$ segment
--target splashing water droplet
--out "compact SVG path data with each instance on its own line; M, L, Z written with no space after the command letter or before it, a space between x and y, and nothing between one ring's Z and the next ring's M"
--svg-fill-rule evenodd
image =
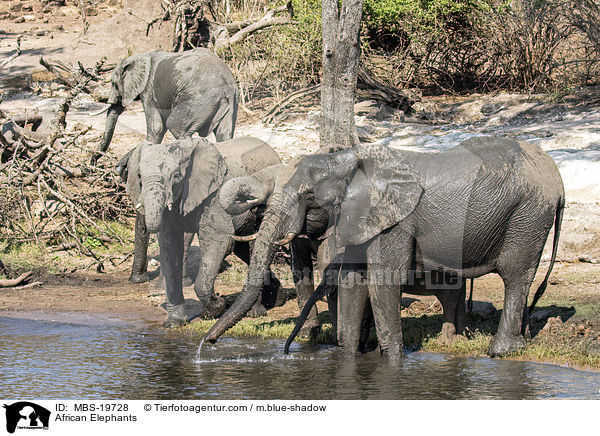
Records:
M204 338L203 338L200 343L194 359L195 361L199 361L200 359L201 350L204 342Z

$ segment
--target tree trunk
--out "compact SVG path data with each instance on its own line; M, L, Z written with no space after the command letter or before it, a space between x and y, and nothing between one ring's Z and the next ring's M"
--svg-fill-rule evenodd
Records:
M363 0L341 0L341 10L338 0L322 0L323 72L321 83L321 112L320 143L322 148L328 151L333 151L358 145L359 141L354 122L354 104L360 53L359 35L363 4Z

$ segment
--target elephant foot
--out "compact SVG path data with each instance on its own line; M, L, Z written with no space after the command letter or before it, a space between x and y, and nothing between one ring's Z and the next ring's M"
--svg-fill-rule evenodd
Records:
M298 334L298 337L310 339L313 339L317 337L321 331L321 327L318 321L310 322L309 320L302 328Z
M277 292L277 297L274 304L274 307L280 307L284 305L288 300L289 298L288 296L282 287L280 287Z
M503 334L499 332L493 338L491 342L490 347L488 351L488 356L493 357L502 356L508 354L518 351L522 349L526 346L526 341L524 337L520 335L515 336Z
M439 342L443 345L450 345L456 341L462 340L466 340L466 337L456 331L455 325L451 323L447 322L443 324L441 334L440 332Z
M149 281L147 272L140 273L132 272L129 278L129 282L136 284L145 283Z
M168 316L166 320L163 323L163 327L166 328L173 328L180 327L187 324L189 321L185 318L180 318L172 316Z
M257 318L262 316L266 316L267 310L262 304L255 304L248 313L247 316L253 318Z
M188 323L189 321L185 311L185 304L180 304L176 306L171 306L167 305L167 317L164 323L162 327L169 328L179 327Z
M215 319L219 317L224 313L227 308L226 299L220 296L212 295L208 303L203 311L202 310L201 317L203 319Z

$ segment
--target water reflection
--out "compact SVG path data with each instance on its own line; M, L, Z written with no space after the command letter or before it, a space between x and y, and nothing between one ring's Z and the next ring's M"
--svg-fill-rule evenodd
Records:
M215 345L204 344L201 355L197 357L198 339L160 330L138 331L129 326L100 323L92 325L49 322L0 317L0 386L4 398L35 399L269 399L523 399L546 398L600 398L600 374L547 365L482 358L467 358L411 352L399 363L385 361L374 352L353 361L340 359L336 347L294 344L291 355L282 354L283 341L251 339L245 340L224 339Z

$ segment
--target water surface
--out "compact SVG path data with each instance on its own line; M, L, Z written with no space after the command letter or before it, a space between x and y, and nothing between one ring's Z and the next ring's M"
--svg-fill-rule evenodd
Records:
M62 322L0 317L0 386L2 397L22 400L33 399L510 399L575 398L600 399L600 373L581 371L552 365L484 358L469 358L427 353L408 353L401 363L392 364L372 353L354 361L340 359L336 347L294 343L289 356L283 354L283 340L225 338L213 345L204 343L200 356L196 355L200 339L158 329L140 329L127 324L92 317L74 322Z

